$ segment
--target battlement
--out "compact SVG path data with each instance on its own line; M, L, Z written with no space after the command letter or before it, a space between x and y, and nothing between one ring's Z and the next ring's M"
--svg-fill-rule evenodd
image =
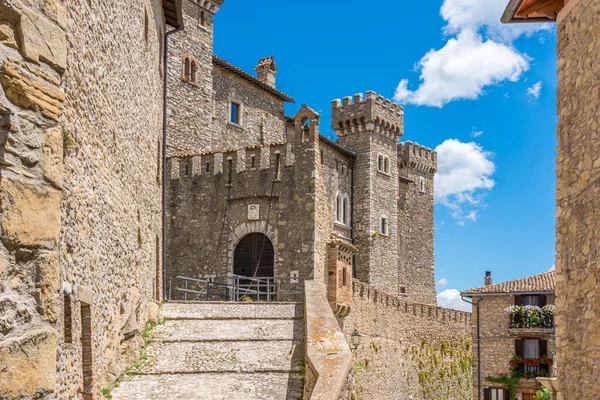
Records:
M413 142L408 141L406 142L398 143L397 148L398 160L401 168L410 168L419 170L427 173L434 174L437 170L437 153L433 150Z
M223 152L216 152L169 158L168 163L169 176L171 180L176 180L201 176L208 177L225 174L227 179L233 178L233 175L248 171L262 172L268 170L272 170L274 179L280 177L283 172L283 168L295 165L294 143L280 143L261 146L250 146L245 148Z
M392 101L372 91L367 91L364 99L362 93L357 94L332 101L332 128L339 137L356 133L367 132L374 132L398 140L403 135L404 125L404 109Z

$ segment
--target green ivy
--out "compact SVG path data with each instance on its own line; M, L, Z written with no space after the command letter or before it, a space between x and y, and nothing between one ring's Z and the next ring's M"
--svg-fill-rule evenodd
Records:
M517 387L521 385L522 380L517 372L513 371L510 375L506 374L503 374L496 377L490 376L486 377L487 382L502 384L508 389L510 398L509 400L514 400L517 396Z

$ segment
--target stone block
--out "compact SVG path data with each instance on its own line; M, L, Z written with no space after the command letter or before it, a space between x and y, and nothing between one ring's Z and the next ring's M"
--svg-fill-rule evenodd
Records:
M18 44L14 29L12 25L6 21L2 21L0 24L0 42L9 47L18 48Z
M38 308L41 315L50 322L56 322L58 318L60 305L59 298L60 283L59 276L60 272L59 267L58 257L56 253L48 253L41 255L37 261L36 275L36 281Z
M43 150L43 171L44 179L59 188L63 187L64 172L63 163L63 139L61 130L57 128L46 131Z
M18 338L10 339L0 343L0 397L4 398L37 396L41 393L52 392L56 385L56 368L57 334L51 327L38 330L29 332Z
M16 245L31 247L54 247L58 241L60 222L60 212L61 192L55 189L42 187L23 182L6 177L2 177L0 181L0 225L2 229L2 237L4 241Z
M66 68L67 52L66 37L65 33L58 25L39 14L25 8L24 7L19 26L19 31L22 41L22 52L25 57L36 62L45 62L54 67L62 71Z
M5 92L6 97L13 103L19 106L41 112L45 117L57 120L60 114L62 103L66 97L58 86L36 77L27 77L22 70L14 64L9 62L5 62L0 73L0 82Z

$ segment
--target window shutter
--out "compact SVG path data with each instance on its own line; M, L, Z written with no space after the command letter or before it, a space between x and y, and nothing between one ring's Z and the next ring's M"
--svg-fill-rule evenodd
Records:
M518 306L522 305L522 296L520 295L515 295L514 301L514 305Z
M523 357L523 349L522 340L520 339L516 339L515 342L515 355L520 356L518 357Z
M547 305L547 296L545 295L541 295L540 298L540 307L543 307Z
M540 349L540 356L548 356L548 351L547 340L541 340L539 341Z
M510 399L510 391L508 389L504 389L504 399L507 400L512 400L514 399Z
M490 392L490 388L484 388L484 400L490 400L491 398Z

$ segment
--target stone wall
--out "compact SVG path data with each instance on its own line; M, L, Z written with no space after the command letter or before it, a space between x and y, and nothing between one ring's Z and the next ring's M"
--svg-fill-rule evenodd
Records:
M510 330L510 318L505 312L506 308L516 303L513 295L494 295L482 297L473 297L473 323L472 327L473 357L473 384L474 397L483 399L485 387L502 387L498 384L487 382L486 377L491 376L495 377L504 374L510 374L511 370L509 364L510 359L516 355L515 340L522 338L536 338L548 341L548 356L552 356L556 348L555 343L554 331L541 331L528 329ZM520 390L528 393L532 389L537 388L538 384L533 380L523 380ZM555 304L555 296L550 294L547 298L547 304ZM478 315L479 315L479 341L477 335ZM481 363L478 355L481 354ZM479 306L479 314L476 311Z
M262 233L267 235L274 246L275 256L275 275L285 296L279 299L301 299L303 295L303 280L314 278L315 226L315 179L314 172L317 155L317 145L313 140L309 142L246 148L235 152L217 153L170 159L167 208L168 216L167 270L170 280L179 275L202 279L212 279L218 282L228 282L227 275L233 273L233 258L236 246L243 237L251 233ZM258 215L251 217L247 210L250 205L258 205ZM276 163L277 158L280 162L278 179ZM229 175L229 165L234 169Z
M216 99L213 123L214 129L214 141L212 149L221 151L229 149L235 149L253 145L281 143L286 140L285 133L284 102L280 99L245 79L215 64L213 72L214 76L214 88ZM241 106L241 119L240 124L234 124L230 122L231 110L231 102L235 102Z
M598 252L600 229L600 186L598 182L600 175L600 95L600 82L598 75L600 68L600 55L598 39L600 35L600 0L569 0L557 18L558 54L558 83L557 102L558 124L556 217L557 253L556 257L557 327L558 375L561 394L558 399L600 398L600 386L596 378L600 373L598 358L600 351L600 332L598 323L600 268L597 256Z
M168 45L168 155L208 152L213 141L213 44L214 14L219 10L217 1L202 1L202 6L197 2L189 0L182 0L185 29L169 36ZM185 77L185 62L186 58L190 63L195 62L198 69L194 80ZM202 21L202 12L205 17Z
M110 385L137 354L141 331L154 298L159 296L160 254L160 157L162 110L161 47L164 25L161 1L114 3L79 1L31 1L0 1L0 115L1 123L0 180L1 234L0 259L0 398L98 398L103 387ZM81 331L89 305L92 334ZM92 338L88 348L82 349L82 336Z
M398 143L397 151L400 170L399 175L398 216L398 275L401 285L406 286L406 294L409 300L427 304L437 304L435 287L434 254L434 176L437 169L437 154L432 150L411 142Z
M471 341L470 333L471 317L469 313L434 306L408 302L404 298L388 294L374 287L354 280L352 312L340 322L352 349L352 334L356 328L360 335L360 343L353 353L353 366L343 399L412 399L416 400L445 399L467 400L472 398Z

